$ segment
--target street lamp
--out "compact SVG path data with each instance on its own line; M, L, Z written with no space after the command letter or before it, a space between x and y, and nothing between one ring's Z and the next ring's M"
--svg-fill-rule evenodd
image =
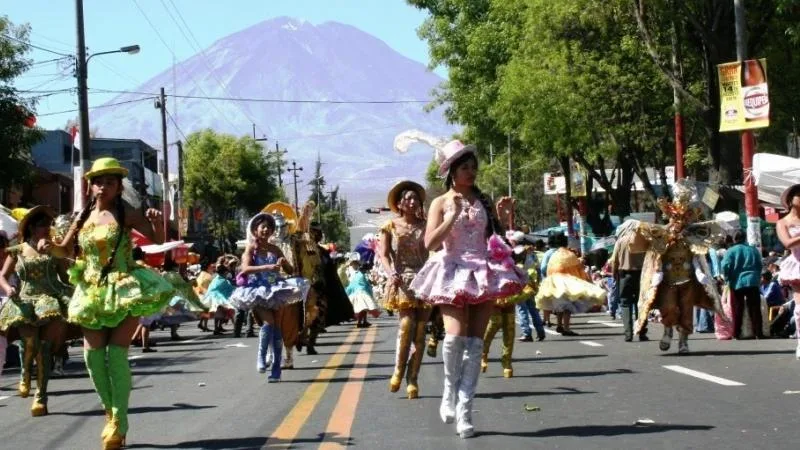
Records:
M131 45L129 46L125 46L120 48L116 50L106 51L96 53L89 55L86 61L87 66L89 61L93 57L101 55L111 54L118 53L126 53L132 55L136 54L140 52L140 45Z

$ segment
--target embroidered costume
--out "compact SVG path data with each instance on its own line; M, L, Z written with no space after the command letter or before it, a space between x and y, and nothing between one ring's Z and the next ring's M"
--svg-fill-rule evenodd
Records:
M716 311L722 318L726 317L721 307L720 296L706 260L709 245L724 233L716 221L696 222L701 216L700 209L691 205L693 190L681 183L674 187L674 200L670 203L662 198L658 203L660 208L671 220L667 226L643 223L631 231L641 234L650 244L643 263L639 301L639 315L635 332L639 333L646 325L648 314L654 307L660 310L664 333L659 345L661 351L666 351L671 347L672 327L677 326L679 333L679 354L689 353L688 337L693 331L693 310L695 306Z

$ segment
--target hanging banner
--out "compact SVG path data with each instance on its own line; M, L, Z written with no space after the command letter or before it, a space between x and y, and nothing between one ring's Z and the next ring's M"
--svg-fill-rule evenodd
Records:
M718 71L720 91L720 132L769 127L769 102L766 63L766 59L758 59L722 64L718 65Z

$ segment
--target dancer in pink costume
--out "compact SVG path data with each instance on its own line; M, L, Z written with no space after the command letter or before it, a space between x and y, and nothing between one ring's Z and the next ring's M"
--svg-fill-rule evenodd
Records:
M456 431L463 439L474 435L471 413L479 375L484 333L494 309L494 300L520 293L527 280L526 275L516 267L509 256L511 252L499 237L504 235L489 198L475 186L478 164L475 146L453 141L437 149L436 159L439 165L439 176L446 177L447 192L432 202L427 221L424 241L427 251L436 251L421 269L410 285L416 297L426 302L439 306L444 317L446 336L443 343L444 375L444 389L439 415L446 424L456 421ZM498 203L498 209L510 208L511 198L503 198Z
M789 286L792 290L792 294L795 301L794 315L797 324L800 324L800 307L797 306L800 301L800 184L795 184L784 191L782 195L782 202L788 213L785 217L778 221L776 229L779 238L785 248L791 250L791 254L780 263L780 283ZM800 360L800 329L796 331L797 341L796 358Z

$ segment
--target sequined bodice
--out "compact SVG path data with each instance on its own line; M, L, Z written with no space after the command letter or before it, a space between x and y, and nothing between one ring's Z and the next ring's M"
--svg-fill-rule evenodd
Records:
M788 227L788 231L791 237L795 237L799 235L800 235L800 225L791 225ZM800 247L795 247L791 249L793 255L795 259L800 260Z
M110 259L120 233L124 233L109 273L113 272L128 273L130 268L137 267L132 257L132 246L129 232L120 228L117 223L102 224L86 223L78 235L78 242L81 249L80 259L85 264L84 279L91 283L98 283L104 266Z
M277 281L278 275L275 271L267 271L263 272L258 272L249 276L248 283L265 284L269 285L273 284ZM256 253L253 254L253 264L257 266L266 265L272 265L276 264L278 259L276 254L270 252L265 255L261 255Z
M423 265L427 257L427 253L421 243L424 237L424 223L420 223L408 229L401 231L393 224L391 228L392 232L392 249L394 253L394 263L395 269L399 274L406 271L417 272Z
M20 297L30 297L42 295L55 296L60 296L66 285L61 282L58 276L58 261L50 255L26 256L20 253L17 258L15 270L20 280Z
M485 254L487 250L487 243L486 230L488 222L488 216L481 202L478 200L468 206L466 200L461 212L455 222L444 242L444 250L446 254ZM446 213L452 211L452 203L449 202L445 208Z

